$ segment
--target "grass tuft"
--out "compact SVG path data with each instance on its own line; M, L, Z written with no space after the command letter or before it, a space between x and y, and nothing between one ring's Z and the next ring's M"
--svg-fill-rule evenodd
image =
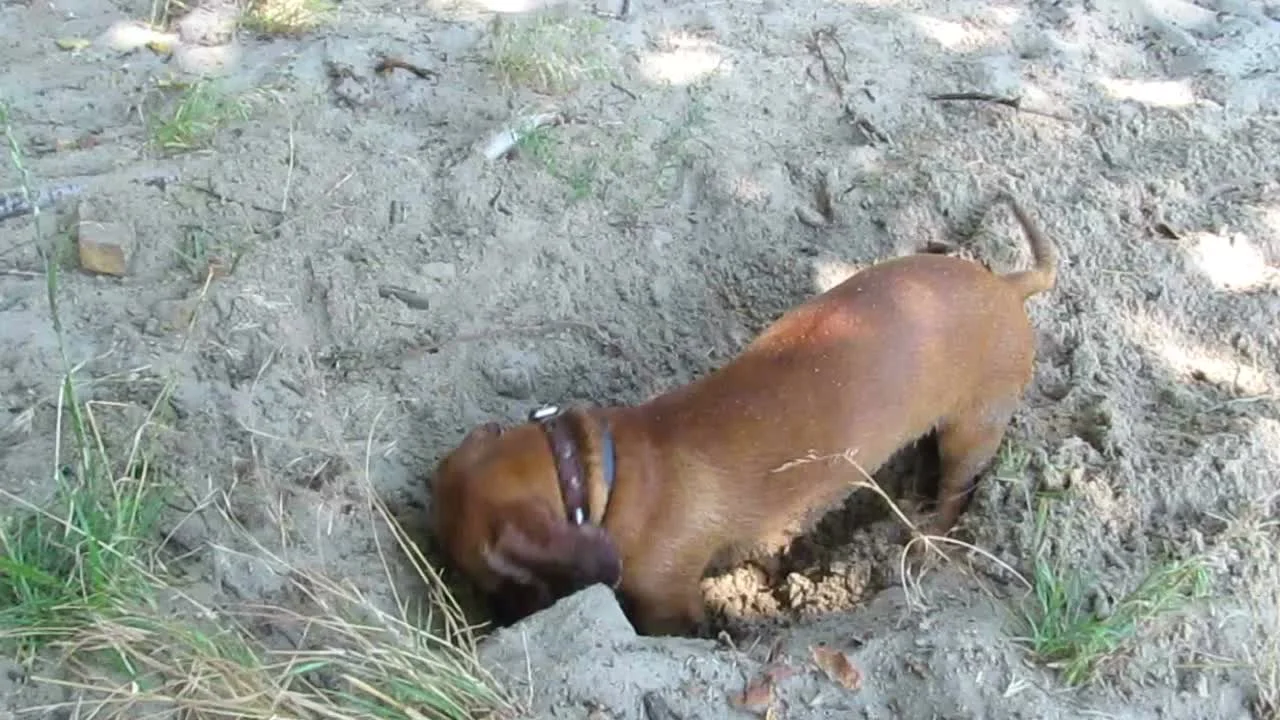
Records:
M598 18L562 17L554 13L541 13L533 16L513 19L500 16L494 20L491 35L491 61L499 80L508 88L525 87L542 94L558 94L573 91L582 81L607 79L612 73L597 38L604 26Z
M176 84L181 90L168 111L159 114L153 118L152 144L166 152L184 152L201 149L209 145L220 128L227 123L248 118L249 105L242 99L231 97L221 91L212 81L203 80L188 84Z
M1041 662L1060 670L1067 685L1078 686L1091 682L1103 666L1121 654L1142 628L1161 616L1182 609L1189 601L1206 597L1209 586L1208 570L1199 558L1170 561L1155 568L1131 591L1109 608L1099 608L1092 587L1079 572L1049 559L1043 537L1048 501L1041 499L1037 521L1042 537L1033 565L1031 607L1023 612L1028 634L1022 639Z
M312 31L325 24L332 18L336 8L335 4L329 0L249 0L242 9L240 20L241 27L259 34L269 36L296 37Z
M50 311L66 371L58 395L55 445L58 449L50 475L55 490L50 510L35 507L13 495L3 494L11 508L0 524L0 640L14 644L26 654L88 622L91 616L123 602L139 602L145 594L135 567L147 541L152 538L163 502L149 478L149 466L134 452L123 467L112 466L90 407L79 402L74 381L75 370L66 356L62 327L57 314L58 264L42 246ZM24 195L30 197L30 180L6 106L0 108L11 164L18 170ZM69 426L75 454L65 464L61 459L64 420Z
M151 593L139 565L149 556L164 502L144 465L135 476L125 474L115 477L107 460L92 451L85 462L71 463L55 474L57 487L50 510L37 508L5 492L5 499L21 508L0 524L0 617L0 639L16 642L21 650L28 652L93 622L93 618L123 605L145 604Z

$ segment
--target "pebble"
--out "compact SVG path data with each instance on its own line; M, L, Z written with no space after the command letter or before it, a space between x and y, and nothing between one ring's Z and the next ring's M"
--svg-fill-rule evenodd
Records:
M173 56L173 61L183 72L204 77L219 77L228 75L239 66L242 54L242 48L235 43L221 46L181 45L176 47Z
M131 228L123 223L100 220L93 204L83 201L76 210L77 218L75 225L77 248L80 267L87 272L121 277L127 274L129 251L133 244L134 236Z
M1112 604L1106 592L1100 588L1096 587L1090 591L1090 605L1093 615L1100 620L1104 620L1110 617L1113 611Z
M85 272L121 277L127 274L127 257L123 246L118 243L102 241L87 237L82 229L78 245L78 254L80 266ZM107 228L104 223L95 231L92 236L116 237L120 230L116 227Z
M421 270L422 276L426 279L438 282L447 282L457 279L457 269L455 263L439 262L432 262L424 265Z
M176 28L183 43L211 47L230 44L233 40L239 20L239 9L232 3L225 2L221 3L213 2L196 7L182 17L176 24Z
M533 383L531 374L527 368L516 366L501 367L495 371L485 373L494 391L501 396L517 400L526 400L533 396Z

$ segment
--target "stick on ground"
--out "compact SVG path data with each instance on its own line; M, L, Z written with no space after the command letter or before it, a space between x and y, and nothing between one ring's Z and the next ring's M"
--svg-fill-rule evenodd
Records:
M942 93L928 96L931 101L959 101L986 102L1005 106L1018 111L1069 122L1070 118L1054 112L1030 108L1023 104L1021 97L1007 97L984 93L968 92Z

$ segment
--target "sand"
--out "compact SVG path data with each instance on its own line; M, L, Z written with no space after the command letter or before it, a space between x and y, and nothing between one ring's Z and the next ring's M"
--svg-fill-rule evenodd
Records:
M145 48L143 3L76 0L0 4L0 88L36 188L65 190L44 216L126 251L123 277L68 271L61 276L62 322L84 394L122 434L143 416L165 378L177 378L160 441L168 478L191 502L221 492L238 523L293 564L346 578L386 601L361 488L367 479L407 526L423 527L432 466L476 422L517 421L540 402L634 403L723 364L778 313L863 265L940 243L1003 272L1031 259L1010 214L989 199L1006 186L1022 197L1062 253L1058 287L1027 303L1039 340L1037 371L996 465L986 474L958 535L1025 574L1037 551L1086 578L1101 616L1169 559L1201 558L1211 594L1142 626L1085 689L1073 690L1018 643L1020 583L990 560L961 551L915 586L898 573L898 528L876 499L860 494L770 568L740 567L705 581L706 594L730 641L637 639L606 593L594 588L492 639L485 654L537 717L740 717L727 698L761 671L768 650L800 670L777 684L784 718L995 717L1245 718L1265 712L1259 675L1276 666L1280 430L1280 5L1240 1L884 2L635 0L621 19L574 2L518 13L461 2L344 2L315 29L289 36L236 27L221 4L207 2L170 23L169 55ZM48 498L60 363L28 214L0 223L0 480L5 490L38 505ZM216 603L290 602L284 578L229 547L240 541L219 513L177 514L163 537L188 553L183 572ZM209 76L219 121L204 143L179 151L156 148L175 101L163 81ZM820 643L847 653L863 676L856 692L815 673L809 648ZM481 152L494 135L539 112L557 116L496 161ZM877 476L906 504L912 457ZM400 57L427 72L374 72L382 55ZM30 702L19 672L0 706ZM942 93L982 93L1014 102L933 99ZM19 174L4 162L0 191L19 187ZM564 637L565 612L593 630Z

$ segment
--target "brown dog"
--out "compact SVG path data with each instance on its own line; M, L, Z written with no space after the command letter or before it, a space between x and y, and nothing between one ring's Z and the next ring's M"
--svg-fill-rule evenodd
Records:
M1056 251L1012 197L1006 196L1036 258L1033 269L1001 276L959 258L924 254L895 258L858 272L838 286L783 315L729 364L697 381L636 406L559 410L506 430L492 422L474 429L440 464L433 484L436 531L450 560L500 604L501 613L514 620L589 584L604 583L616 588L638 629L645 634L689 633L700 627L705 613L699 582L711 563L779 546L843 501L860 475L844 454L870 474L902 447L936 429L942 470L934 532L948 533L962 511L976 477L994 455L1033 371L1035 339L1023 302L1056 284Z

